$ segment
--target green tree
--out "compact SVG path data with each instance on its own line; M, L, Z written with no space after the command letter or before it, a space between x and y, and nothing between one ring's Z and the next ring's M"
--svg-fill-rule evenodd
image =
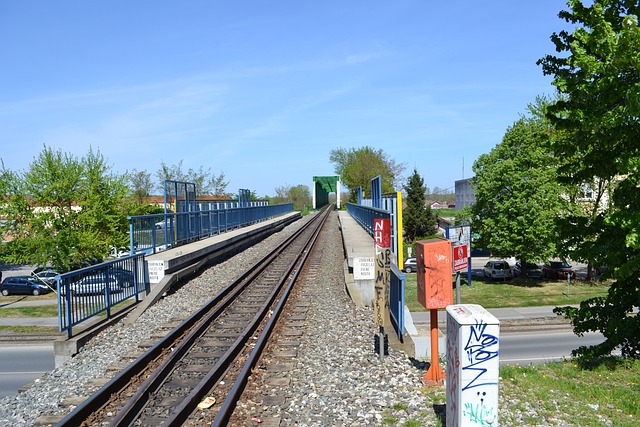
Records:
M561 11L559 16L571 25L574 31L555 33L551 37L559 56L547 55L539 61L545 74L553 76L553 83L563 96L549 111L548 117L557 128L567 132L568 137L557 141L552 148L558 157L563 153L571 153L571 162L564 163L558 170L560 178L575 185L586 183L603 183L612 194L608 206L590 219L586 227L579 222L573 223L573 230L585 243L581 255L609 267L608 272L614 279L606 297L590 299L581 303L579 308L567 307L556 309L571 319L575 332L580 335L588 331L601 331L606 338L605 342L595 346L579 348L574 354L594 357L608 354L618 347L624 356L634 358L640 357L640 249L640 59L640 29L638 25L640 6L636 0L596 0L586 5L577 0L567 2L569 10Z
M295 211L306 211L311 205L312 201L309 187L301 184L293 187L286 185L275 188L276 196L271 200L274 204L289 203L293 203Z
M430 207L425 207L425 196L426 190L423 179L419 174L415 168L413 173L409 178L407 183L404 187L407 195L406 200L407 206L403 213L404 239L412 243L416 238L425 237L436 233L437 219Z
M92 150L83 158L79 159L67 153L44 146L43 150L24 173L9 171L3 165L0 174L0 194L4 201L0 206L0 214L8 219L0 225L0 232L10 240L2 246L2 257L10 262L43 265L51 263L61 269L68 269L90 259L102 258L108 254L111 245L118 247L125 246L128 241L128 230L126 217L121 210L122 202L128 191L125 177L111 174L105 160L101 154Z
M477 197L473 209L473 230L481 235L480 246L491 250L494 255L504 257L514 256L523 261L535 261L547 258L556 254L556 219L565 215L570 206L567 202L564 189L556 180L556 159L549 154L547 145L551 129L548 122L539 116L533 115L518 119L506 132L502 141L488 154L481 155L472 166L476 176L471 180ZM537 105L529 106L532 113L546 101L538 98Z
M382 150L376 150L367 146L362 148L345 150L343 148L331 150L330 155L330 160L335 166L335 171L340 177L341 182L349 189L349 201L353 202L357 202L357 195L358 189L361 185L364 191L369 196L370 187L372 179L379 175L381 176L383 193L390 193L395 191L395 189L400 187L399 183L403 172L405 168L405 164L399 164L389 158L387 154Z
M216 195L220 196L225 195L226 189L229 183L226 179L223 171L220 175L216 175L211 172L211 168L205 169L202 165L197 170L190 168L186 173L183 169L183 159L177 163L169 166L162 161L160 167L156 174L158 181L158 188L164 192L164 184L165 180L169 180L183 182L190 182L195 184L197 195Z
M130 185L135 202L141 205L145 203L146 198L151 195L151 191L155 188L151 179L151 174L145 170L141 171L133 170L129 175Z

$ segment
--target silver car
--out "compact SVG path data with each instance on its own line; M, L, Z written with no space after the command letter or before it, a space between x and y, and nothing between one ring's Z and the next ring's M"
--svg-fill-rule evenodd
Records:
M508 262L504 261L490 261L485 264L484 269L484 277L492 279L512 279L513 275L511 268Z
M70 284L70 291L72 296L105 294L108 285L110 293L114 293L121 292L122 290L118 283L117 279L113 277L107 277L103 275L93 275L84 277L80 281Z
M417 270L417 262L415 257L409 257L411 258L407 258L404 262L404 270L406 273L410 273L418 271Z

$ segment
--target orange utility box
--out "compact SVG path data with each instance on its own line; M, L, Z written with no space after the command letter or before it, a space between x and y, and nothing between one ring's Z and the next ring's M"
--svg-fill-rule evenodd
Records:
M417 282L418 302L428 309L444 309L449 305L453 304L452 277L452 249L450 240L439 238L416 241L417 263Z

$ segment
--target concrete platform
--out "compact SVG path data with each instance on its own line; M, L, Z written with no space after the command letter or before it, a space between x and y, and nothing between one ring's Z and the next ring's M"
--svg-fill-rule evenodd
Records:
M342 234L343 244L345 255L345 282L347 290L352 299L357 306L372 306L374 297L374 279L361 279L354 269L360 260L369 260L373 262L375 254L373 239L351 216L348 212L342 210L338 212L338 217Z

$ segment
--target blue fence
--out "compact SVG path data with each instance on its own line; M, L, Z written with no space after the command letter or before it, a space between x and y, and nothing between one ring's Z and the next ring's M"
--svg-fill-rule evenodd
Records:
M403 342L405 326L404 316L405 294L405 285L406 275L394 264L391 265L390 290L390 316L397 333L398 339Z
M226 232L230 230L251 225L285 213L293 211L293 204L274 205L215 209L200 211L137 216L129 217L130 229L130 253L136 253L141 252L149 254Z
M369 233L373 238L374 232L374 219L390 219L392 215L388 211L381 209L349 203L347 203L346 208L347 212Z
M69 338L73 336L73 327L96 315L103 313L110 319L113 308L118 304L128 301L135 303L139 302L141 293L148 290L148 275L145 270L144 254L138 254L74 271L57 276L59 331L67 331Z
M402 342L405 328L404 315L404 292L406 276L395 264L392 264L391 272L390 295L390 313L392 322L396 330L397 336ZM351 203L347 203L346 206L347 211L355 221L359 224L373 237L374 231L374 219L392 219L392 213L386 210Z

